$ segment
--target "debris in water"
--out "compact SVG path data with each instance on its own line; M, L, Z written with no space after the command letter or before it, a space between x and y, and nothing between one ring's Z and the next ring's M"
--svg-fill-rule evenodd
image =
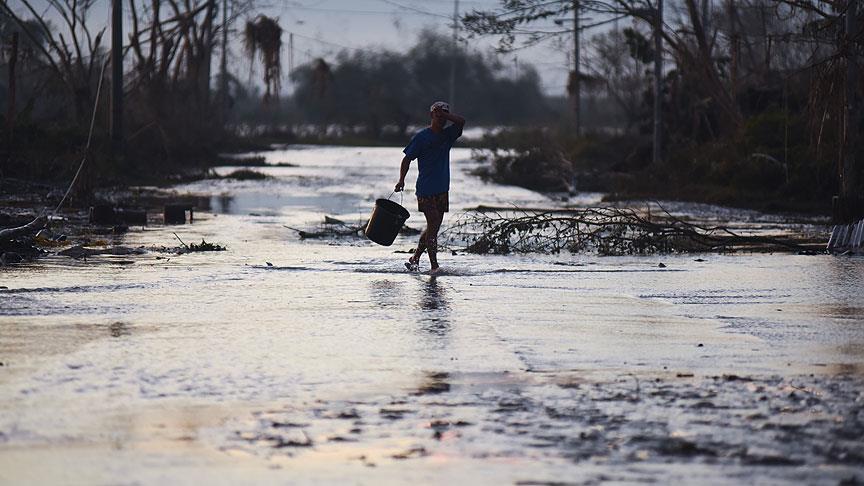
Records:
M739 249L762 250L784 250L801 251L809 241L758 236L740 235L723 226L706 227L684 221L665 212L660 216L631 209L611 207L558 210L539 210L478 207L467 211L442 233L442 242L451 248L462 247L468 252L483 254L579 252L593 251L601 255L619 255L711 251L727 251Z
M202 238L201 244L197 244L193 243L188 245L175 233L172 233L183 246L185 248L177 253L195 252L218 251L224 251L228 249L221 245L207 242Z
M428 456L429 452L423 447L414 447L404 452L395 454L391 456L394 459L398 459L400 460L412 458Z
M70 257L74 259L80 259L98 255L112 255L117 256L140 255L147 252L142 248L133 248L122 246L118 246L107 248L90 248L79 244L63 250L59 251L57 255Z
M193 243L188 246L188 251L193 252L218 251L225 251L227 248L221 245L208 242L206 242L203 238L201 242L202 243L198 244Z

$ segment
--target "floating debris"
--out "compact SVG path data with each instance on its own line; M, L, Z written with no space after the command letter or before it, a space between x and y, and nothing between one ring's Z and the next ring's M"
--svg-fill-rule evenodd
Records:
M173 233L175 237L183 246L178 253L196 252L219 251L225 251L228 249L226 247L218 244L207 242L202 238L201 243L197 244L193 243L188 245L175 233Z
M827 247L827 251L831 253L840 253L859 254L864 253L864 219L856 223L845 225L835 225L832 231Z

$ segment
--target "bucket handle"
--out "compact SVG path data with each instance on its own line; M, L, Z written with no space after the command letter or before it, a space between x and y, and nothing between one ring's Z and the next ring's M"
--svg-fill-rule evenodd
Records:
M400 205L402 205L403 204L404 192L405 191L399 191L400 193ZM387 198L389 200L393 195L397 191L393 191Z

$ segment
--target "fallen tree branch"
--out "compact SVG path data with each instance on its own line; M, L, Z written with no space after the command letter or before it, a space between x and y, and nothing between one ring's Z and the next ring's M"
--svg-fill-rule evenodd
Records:
M659 216L641 213L635 210L611 207L570 210L565 212L556 210L538 212L530 210L482 207L465 213L442 233L441 242L451 249L460 248L467 252L485 254L529 253L594 252L603 255L613 255L723 251L750 249L803 251L809 249L796 241L765 236L750 236L738 234L723 226L705 227L684 221L665 212Z

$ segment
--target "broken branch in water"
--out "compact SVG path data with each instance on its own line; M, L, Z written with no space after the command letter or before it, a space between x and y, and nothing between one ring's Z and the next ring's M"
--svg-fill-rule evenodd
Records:
M764 236L747 236L738 234L723 226L705 227L684 221L666 212L659 216L624 208L607 207L578 209L565 211L549 210L545 211L495 208L480 208L466 212L444 231L442 240L451 248L462 246L465 251L482 254L527 253L531 252L552 253L567 251L575 253L593 251L603 255L616 255L716 251L729 251L742 248L771 250L780 249L799 251L808 249L799 242Z
M225 251L227 248L221 245L207 242L202 238L201 244L196 244L194 243L187 245L176 233L172 233L184 247L184 251L180 251L179 253L190 252L218 251Z
M172 233L179 242L180 242L188 251L189 247L176 233L177 232L172 232Z

